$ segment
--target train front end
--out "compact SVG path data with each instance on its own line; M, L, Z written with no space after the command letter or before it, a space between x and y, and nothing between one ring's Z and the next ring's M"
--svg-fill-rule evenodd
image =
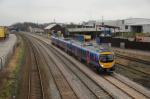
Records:
M113 72L115 69L115 62L114 53L112 52L101 52L99 56L99 59L100 69L105 72Z

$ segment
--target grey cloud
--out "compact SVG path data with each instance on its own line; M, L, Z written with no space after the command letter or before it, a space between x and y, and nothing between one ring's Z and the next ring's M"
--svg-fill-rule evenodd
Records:
M53 20L55 17L56 21L64 22L68 22L72 21L74 22L78 22L91 19L101 19L102 15L106 19L117 19L131 17L129 16L136 17L143 17L150 18L150 13L147 12L148 9L150 9L150 0L0 0L0 13L1 11L0 18L0 24L4 24L9 25L14 22L21 21L31 21L33 22L37 21L42 23L45 22L49 22Z

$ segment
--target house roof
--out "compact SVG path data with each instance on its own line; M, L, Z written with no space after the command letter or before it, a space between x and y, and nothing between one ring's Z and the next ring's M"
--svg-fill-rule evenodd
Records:
M50 29L57 25L58 24L54 23L52 24L51 24L44 28L46 30Z

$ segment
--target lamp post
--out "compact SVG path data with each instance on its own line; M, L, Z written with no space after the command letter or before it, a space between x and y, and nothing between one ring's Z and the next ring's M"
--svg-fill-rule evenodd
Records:
M98 33L97 28L97 23L96 26L96 39L97 37L97 33L98 35L97 31Z

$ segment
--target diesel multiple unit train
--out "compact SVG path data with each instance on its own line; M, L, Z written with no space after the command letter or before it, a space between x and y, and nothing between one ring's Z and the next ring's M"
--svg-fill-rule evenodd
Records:
M65 38L60 38L53 36L51 36L51 43L59 47L67 52L72 54L80 60L82 60L86 61L87 64L90 64L94 66L98 72L108 72L112 73L115 69L115 64L114 53L110 50L107 49L103 47L99 48L101 47L96 47L89 43L85 44L77 41Z

